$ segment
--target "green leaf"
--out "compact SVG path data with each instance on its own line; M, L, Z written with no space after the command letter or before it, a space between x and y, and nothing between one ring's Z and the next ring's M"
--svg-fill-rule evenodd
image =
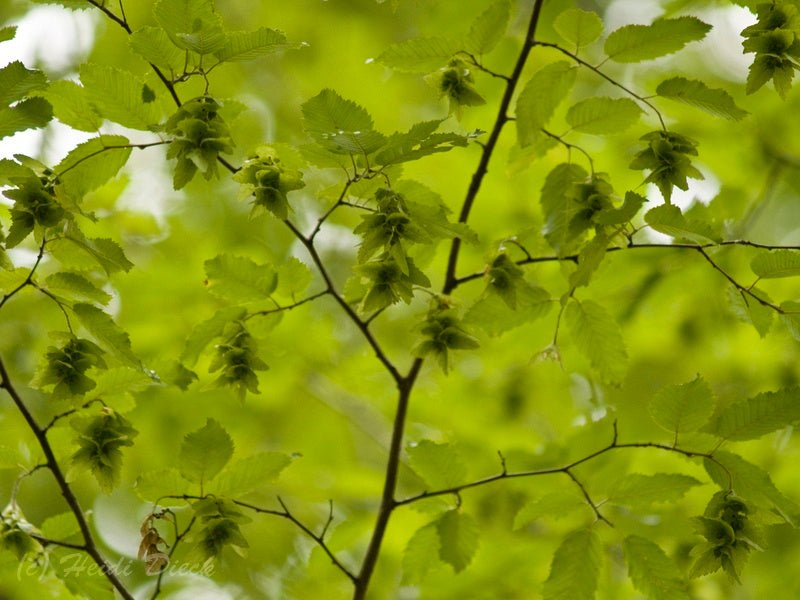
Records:
M310 283L313 277L312 273L307 265L295 257L289 257L286 261L278 267L277 272L278 283L276 292L282 295L294 298L298 294L304 291Z
M223 254L204 262L207 279L207 286L210 292L219 297L236 302L264 301L276 290L278 277L275 269L268 265L259 265L247 258L227 255Z
M670 559L658 545L647 539L640 536L630 535L625 538L623 545L629 575L636 589L644 594L651 600L690 600L688 586L674 562Z
M790 333L795 340L800 340L800 302L786 301L779 305L784 312L780 316L781 319L787 327ZM772 315L772 309L768 309Z
M183 72L184 66L186 61L185 52L174 44L165 30L159 27L148 26L139 29L131 34L129 41L132 50L148 62L173 75L177 75Z
M141 370L128 367L118 367L105 370L93 376L96 385L85 397L85 402L95 398L101 399L108 405L118 412L127 412L135 408L135 401L133 395L145 389L154 383L153 379L147 374Z
M777 250L773 251L763 251L758 253L752 260L750 264L752 270L759 278L766 279L792 277L800 275L800 252L789 250Z
M800 420L800 388L789 388L773 392L767 392L759 394L751 398L733 403L720 413L707 429L708 432L727 440L738 441L754 439L796 423Z
M625 195L622 207L617 208L605 209L594 215L593 219L597 224L610 226L623 224L631 221L647 201L645 197L628 190Z
M80 77L88 96L89 102L100 116L124 126L139 130L150 130L160 121L161 115L156 103L142 101L145 82L131 73L108 66L88 63L83 65L80 70Z
M565 11L559 14L554 21L553 26L557 33L564 39L577 47L589 45L600 37L603 31L603 23L600 17L596 13L573 8Z
M740 120L750 114L736 105L732 97L725 90L710 88L701 81L688 79L681 77L674 77L660 83L656 89L656 95L693 106L715 116L731 120Z
M82 246L102 267L109 275L119 271L127 272L133 267L133 263L128 260L121 247L113 240L105 238L94 238L86 240Z
M468 566L478 546L479 530L477 522L469 515L455 509L445 512L436 522L436 526L439 536L440 544L439 555L441 560L451 565L457 574Z
M26 281L29 274L30 274L30 270L25 268L16 268L12 270L0 270L0 293L7 294L16 289Z
M201 353L208 345L214 339L221 336L226 325L230 322L237 321L244 317L247 313L246 309L236 306L223 308L218 311L210 318L195 325L191 333L186 342L185 347L181 355L180 360L190 367L195 365Z
M569 108L565 119L573 129L580 132L598 135L620 133L636 123L643 111L634 101L626 98L615 99L603 97L586 98Z
M543 600L594 600L597 587L601 560L601 548L599 538L593 530L587 529L580 529L567 535L555 552L548 577L543 586Z
M126 164L131 152L128 139L123 136L115 135L101 135L78 145L54 168L64 192L79 203L85 194L100 187L117 174L120 169ZM122 148L117 146L128 146Z
M515 516L513 528L517 530L535 521L543 518L554 519L563 518L583 509L590 509L585 499L574 489L569 489L550 493L526 503Z
M464 49L475 55L482 55L491 51L501 40L507 29L511 11L511 0L495 0L481 15L474 20L466 37Z
M412 468L434 489L439 488L446 488L465 483L467 472L467 466L461 455L450 443L436 443L429 440L423 440L416 444L409 446L407 450Z
M224 46L213 53L219 61L242 62L247 61L282 50L301 47L301 44L291 44L287 42L285 34L277 30L263 27L254 31L232 32L227 34L227 40Z
M25 462L20 452L12 448L5 446L0 446L0 469L19 469Z
M168 495L180 495L189 491L189 485L176 468L171 468L146 472L138 476L133 487L134 492L143 500L150 502L157 502L161 506L184 506L186 501L180 498L173 499L161 498Z
M438 534L437 522L432 522L418 529L409 540L404 551L402 560L403 576L403 582L411 584L420 583L432 566L438 562L441 547Z
M679 51L690 42L701 40L711 30L711 26L695 17L688 16L669 19L658 19L650 25L626 25L616 30L609 35L605 43L604 50L608 57L617 62L625 63L638 62L653 59Z
M612 383L617 383L621 381L626 371L628 358L621 332L618 325L611 315L600 305L590 300L580 301L573 301L568 304L565 313L566 322L573 340L580 351L588 358L604 379Z
M0 43L11 40L16 36L17 26L6 26L1 28L0 29Z
M321 145L331 151L339 152L368 154L377 150L385 144L386 138L373 130L373 121L366 110L354 102L344 99L331 89L325 89L316 96L305 102L301 107L306 131Z
M54 116L64 124L81 131L96 132L102 124L103 120L92 108L89 102L89 96L85 88L73 81L65 80L54 81L41 95L52 105Z
M98 342L102 347L121 361L134 367L139 367L140 363L131 348L131 344L128 334L119 327L110 316L98 308L89 304L77 303L71 308L83 326Z
M66 540L80 533L80 529L73 513L68 511L48 517L42 524L40 528L43 536L56 540Z
M680 433L696 431L706 423L713 413L715 402L710 388L706 382L698 375L693 381L679 385L672 385L664 387L653 397L648 406L649 411L655 422L668 431L675 432L676 438Z
M468 143L470 137L454 133L435 133L442 121L438 120L419 122L411 127L408 132L397 132L387 137L385 146L375 155L375 163L383 165L393 165L418 159L435 153L446 152L456 147L465 147Z
M465 314L464 320L479 327L491 336L498 336L509 330L545 316L553 306L553 300L548 292L540 287L524 282L516 289L516 309L512 309L501 297L495 294L484 294Z
M221 20L215 10L213 0L159 0L153 8L153 13L157 21L167 33L174 44L182 49L204 54L208 54L218 51L225 46L226 39Z
M609 240L605 234L598 233L592 240L581 249L578 258L578 267L569 277L571 287L576 288L589 285L592 276L598 268L605 256Z
M213 479L225 466L231 458L234 448L232 439L222 426L214 419L208 418L204 427L185 435L178 457L178 465L181 475L187 480L194 483L198 483L202 486Z
M627 506L645 506L658 502L673 502L681 498L694 486L703 485L700 481L692 477L680 474L670 473L658 473L653 475L631 474L627 475L612 486L608 501L612 503Z
M213 488L215 493L223 496L238 497L257 490L276 479L279 475L291 462L291 457L285 454L276 452L263 452L238 461L225 469L221 472Z
M0 138L6 137L18 132L30 129L44 127L51 120L53 115L51 105L44 98L29 98L15 104L12 108L0 108Z
M425 73L433 71L446 65L452 56L462 49L462 44L460 40L441 37L432 37L428 38L417 38L411 39L391 45L377 57L377 61L388 67L399 71Z
M775 314L775 310L770 307L763 304L748 294L744 293L733 285L728 287L728 299L733 312L739 320L753 325L759 334L761 338L764 338L770 330ZM771 302L770 297L762 291L757 288L750 288L750 292L768 302ZM782 314L781 317L787 316Z
M47 85L47 77L40 71L27 69L20 61L14 61L0 68L0 108L4 108L13 103L17 102L30 95L31 92L45 89Z
M588 177L588 173L581 167L573 163L562 163L554 168L547 176L541 191L541 202L545 220L544 233L547 240L560 256L568 254L576 245L575 236L569 226L578 209L574 201L566 197L566 193L571 189L574 183L583 181Z
M684 217L679 207L671 204L663 204L648 211L645 215L645 221L654 230L679 239L686 239L699 244L714 243L721 239L712 228L710 224L695 220L689 220Z
M107 304L111 299L111 295L100 289L82 275L76 273L66 272L58 272L50 275L44 280L44 287L51 292L70 301L84 301L95 302L101 304Z
M566 98L575 81L577 70L573 64L567 61L558 61L545 66L534 74L524 87L517 100L515 111L518 143L522 148L531 144L541 135L541 129L546 125L561 102Z
M800 507L778 490L767 472L738 455L724 451L717 450L714 454L714 460L704 458L704 466L711 479L723 490L728 490L730 486L737 495L762 506L775 508L788 523L795 525L794 519L798 514Z

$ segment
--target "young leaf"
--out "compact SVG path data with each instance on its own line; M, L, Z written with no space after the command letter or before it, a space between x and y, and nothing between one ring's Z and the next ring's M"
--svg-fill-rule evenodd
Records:
M542 518L557 519L565 517L583 509L590 509L585 499L573 489L569 489L550 493L539 498L528 502L519 510L515 517L513 527L516 531L526 525Z
M167 495L180 495L189 491L190 486L175 467L156 471L145 472L137 477L133 490L141 499L150 502L158 501L160 506L181 506L185 504L185 500L161 498Z
M445 443L436 443L429 440L423 440L418 443L410 446L407 450L412 468L433 488L446 488L465 483L467 472L467 466L459 452L452 445Z
M190 367L195 365L201 353L211 341L220 336L228 323L240 320L247 314L246 309L236 306L220 309L210 318L195 325L187 340L183 351L180 357L181 361Z
M578 267L569 277L571 287L576 288L584 286L588 286L594 273L598 268L605 256L609 240L607 236L599 232L592 240L581 249L578 258Z
M404 551L402 560L403 576L403 581L410 584L421 583L430 568L438 561L441 546L436 522L432 522L418 529L409 540Z
M681 239L687 239L698 244L714 243L720 240L720 236L713 230L710 224L695 220L689 220L685 218L677 206L670 204L663 204L648 211L645 215L645 222L656 231Z
M470 515L463 513L457 509L446 511L436 522L436 526L439 536L440 544L439 555L442 560L452 566L457 574L468 566L478 546L479 530L477 523Z
M677 567L658 545L647 539L640 536L631 535L625 538L623 545L629 575L635 588L652 600L690 600L688 586Z
M445 66L452 56L462 49L462 44L460 40L441 37L432 37L430 38L417 38L411 39L391 45L377 57L377 61L395 70L407 72L428 73Z
M570 224L578 209L574 201L566 196L574 184L585 180L588 176L587 172L581 167L573 163L562 163L554 168L547 176L541 191L541 203L545 218L544 234L547 240L560 256L568 254L576 245L576 237L570 228Z
M139 29L131 34L129 42L132 50L150 63L177 76L183 71L186 53L174 44L165 30L159 27L148 26Z
M511 7L511 0L495 0L472 24L465 40L465 50L475 55L482 55L491 51L502 38L507 28L510 17Z
M603 31L603 23L600 17L594 12L573 8L565 11L559 14L554 21L553 26L557 33L564 39L572 44L577 48L588 45L598 39Z
M278 277L275 269L268 265L259 265L247 258L227 255L223 254L204 262L207 279L207 286L210 292L224 299L241 303L266 300L276 290Z
M715 116L732 120L740 120L750 114L736 105L732 97L725 90L710 88L700 80L691 80L681 77L674 77L660 83L656 89L657 95L693 106Z
M596 533L589 529L580 529L567 535L554 554L548 578L544 583L543 590L543 600L594 600L597 587L601 560L601 552L600 541Z
M71 151L54 169L58 176L63 191L78 204L85 194L101 186L114 176L126 163L131 152L128 139L123 136L115 135L103 135L91 139L79 145Z
M759 334L763 339L770 330L775 315L775 311L732 285L728 289L728 299L733 312L739 320L753 325ZM770 297L762 291L757 288L750 288L750 292L763 299L768 302L771 302ZM781 314L781 317L786 317L786 314Z
M800 252L790 250L760 251L752 260L750 264L752 270L759 278L766 279L800 276Z
M467 145L470 137L454 133L435 133L442 121L438 120L420 122L414 125L405 133L398 132L391 135L386 139L386 144L375 156L375 163L388 166L418 159L434 153L446 152L456 147L463 147Z
M47 86L47 78L41 71L35 70L28 70L20 61L14 61L0 68L0 108L6 107L13 103L17 102L30 95L30 92L41 90Z
M305 102L301 108L303 115L305 129L320 145L333 152L370 154L385 145L386 137L373 130L373 120L366 110L354 102L343 98L331 89L324 89L316 96Z
M790 301L786 301L780 304L782 310L784 311L780 316L793 338L800 341L800 302ZM772 309L768 309L771 315L773 313Z
M605 209L597 213L593 217L593 221L598 224L610 226L623 224L631 221L647 201L645 197L631 191L627 191L622 205L618 208L613 208Z
M650 414L659 425L677 436L681 433L696 431L705 424L714 412L714 400L710 387L699 375L692 381L684 384L667 386L663 388L653 397L648 406Z
M85 402L99 397L117 412L124 413L135 408L134 394L145 389L154 383L153 379L147 374L141 370L128 367L117 367L104 370L94 376L96 385L85 397Z
M227 34L227 40L222 48L213 53L219 61L235 62L242 62L251 60L271 53L290 48L299 48L300 44L289 44L283 32L263 27L254 31L244 32L232 32Z
M143 102L146 83L131 73L108 66L88 63L81 66L80 77L88 96L89 101L100 116L124 126L139 130L150 130L160 121L161 114L156 102Z
M549 293L540 287L525 282L516 289L516 309L511 309L501 297L495 294L487 294L481 297L465 314L464 321L477 326L491 336L498 336L509 330L545 316L553 306L554 302Z
M238 497L256 490L277 478L280 473L291 463L291 457L285 454L274 452L263 452L238 461L221 472L214 486L214 492L223 496Z
M43 127L51 120L53 115L51 106L44 98L29 98L17 103L12 107L8 108L0 108L0 138L4 138L20 131Z
M133 263L129 261L121 247L113 240L105 238L96 238L79 240L76 238L69 238L92 256L109 275L119 271L127 272L133 267Z
M289 257L286 261L278 267L277 272L278 283L276 293L293 298L307 288L313 278L312 273L307 265L295 257Z
M797 517L800 507L778 490L767 472L738 455L724 451L718 450L714 453L714 460L704 458L704 467L711 478L723 491L731 488L738 495L766 507L774 507L788 523L795 525L794 519Z
M109 315L93 305L81 303L77 303L71 308L83 326L99 343L105 349L124 363L134 367L139 367L140 363L131 348L131 344L128 334L117 325Z
M60 80L52 83L41 94L51 105L55 117L64 124L81 131L96 132L102 124L103 120L91 107L86 89L74 81L66 80Z
M216 420L208 418L204 427L185 435L178 457L178 465L181 475L187 480L193 483L198 483L202 486L216 476L230 460L234 450L233 441L225 430Z
M655 20L651 25L626 25L616 30L609 35L605 43L604 49L609 58L617 62L625 63L638 62L653 59L679 51L690 42L701 40L711 30L711 26L695 17L688 16L669 19L665 18Z
M583 100L572 106L567 112L566 119L569 125L575 130L580 132L598 135L620 133L636 123L643 111L635 102L627 98L621 98L615 99L603 97L596 97Z
M547 123L560 103L566 98L574 83L577 71L573 64L567 61L558 61L545 66L534 74L524 87L517 100L515 111L518 143L522 148L531 144L541 135L541 130Z
M166 31L173 43L181 49L194 51L200 54L207 54L215 52L224 47L226 39L221 20L215 10L213 0L159 0L153 8L153 14L160 25Z
M658 502L673 502L681 498L694 486L702 485L703 483L692 477L680 474L670 473L659 473L654 475L631 474L625 476L614 485L609 495L609 502L625 506L645 506Z
M755 439L777 430L797 423L800 419L800 388L789 388L773 392L767 392L759 394L751 398L733 403L720 413L707 429L711 433L727 440L737 441Z
M618 325L611 315L600 305L590 300L580 301L573 301L568 304L565 313L566 322L576 346L588 358L604 379L612 383L617 383L621 381L626 371L628 358L621 332Z

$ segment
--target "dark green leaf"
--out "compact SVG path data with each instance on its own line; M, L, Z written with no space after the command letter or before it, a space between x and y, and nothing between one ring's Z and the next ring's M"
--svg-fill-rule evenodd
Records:
M78 303L73 305L72 309L85 329L97 340L102 347L121 361L134 367L138 367L140 363L132 351L130 339L127 333L119 327L109 315L98 308L88 304Z

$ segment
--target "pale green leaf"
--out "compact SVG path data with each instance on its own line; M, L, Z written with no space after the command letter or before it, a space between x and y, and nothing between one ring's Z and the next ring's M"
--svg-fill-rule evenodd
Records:
M629 575L636 589L643 593L651 600L690 600L688 585L675 564L656 543L640 536L631 535L625 538L623 545Z
M102 267L109 275L119 271L127 272L133 267L133 263L129 261L121 247L113 240L106 238L94 238L85 240L82 246Z
M559 14L554 21L553 26L557 33L564 39L572 44L576 47L581 47L590 44L599 38L603 31L603 23L600 17L594 12L573 8L565 11Z
M49 517L43 521L40 527L43 536L49 539L60 540L65 540L80 533L80 529L76 520L75 515L71 512L64 512Z
M224 46L218 50L214 54L219 61L240 62L247 61L282 50L299 47L302 45L288 43L283 32L269 28L263 27L253 31L231 32L227 34L227 39Z
M767 472L736 454L718 450L714 454L714 460L704 458L704 466L710 477L721 489L726 490L732 488L733 492L745 499L765 507L776 509L786 521L793 524L799 513L800 507L778 490Z
M780 306L783 312L780 316L793 338L800 341L800 302L790 301L784 301ZM773 311L769 309L771 313Z
M0 445L0 469L19 469L24 462L23 458L20 452L10 447Z
M749 294L744 293L733 285L728 287L728 299L732 310L736 317L743 322L752 324L763 339L770 330L775 314L775 310L770 307L763 304L754 298ZM757 288L750 288L750 292L760 298L771 303L770 297L762 291Z
M6 137L23 130L44 127L51 120L53 115L51 105L43 98L30 98L20 101L12 107L8 108L0 108L0 138Z
M135 401L133 395L145 389L154 383L153 379L141 370L128 367L118 367L104 370L93 376L97 386L84 396L86 401L96 398L101 399L116 411L122 413L127 412L135 408Z
M439 536L440 543L439 554L441 560L451 565L457 574L468 566L478 546L479 536L478 524L473 517L455 509L445 512L436 522L436 526Z
M516 514L513 527L517 530L537 520L544 518L553 520L563 518L583 509L591 510L589 506L577 490L569 489L550 493L526 503Z
M80 144L70 152L54 169L59 179L63 191L77 202L80 202L85 194L100 187L117 174L126 163L130 155L131 149L128 138L118 135L101 135Z
M291 457L285 454L274 452L263 452L240 460L226 468L221 472L213 488L215 493L223 496L238 497L257 490L276 479L281 472L291 463Z
M366 110L354 102L345 99L331 89L324 89L316 96L303 103L301 108L304 119L304 128L323 147L334 152L369 154L381 148L386 142L385 136L373 130L373 121Z
M174 44L165 30L159 27L148 26L139 29L131 34L129 42L132 50L150 63L174 75L182 74L186 60L185 52Z
M586 98L569 108L565 119L573 129L580 132L599 135L621 133L636 123L643 111L635 102L627 98L620 98L616 99L603 97Z
M474 20L466 37L464 49L475 55L480 55L490 52L502 38L508 26L511 10L511 0L495 0L483 13Z
M680 239L686 239L699 244L715 243L720 240L719 235L715 232L710 224L695 220L686 219L678 206L670 204L663 204L648 211L645 215L645 221L650 227L659 232Z
M684 384L667 386L658 391L649 403L648 408L651 415L656 422L667 431L674 432L676 436L684 432L696 431L705 424L714 412L715 401L709 385L698 375L693 381Z
M593 530L587 529L580 529L567 535L555 552L551 565L549 575L543 586L543 600L594 600L597 587L602 555L599 538Z
M437 523L433 522L426 525L417 530L410 538L403 553L402 565L403 571L403 582L411 584L420 583L430 569L439 559L440 547L439 534L437 530Z
M47 77L40 71L27 69L20 61L14 61L0 68L0 108L5 107L30 95L31 92L45 89L47 85Z
M391 45L377 57L377 61L389 67L399 71L424 73L433 71L445 66L453 55L463 48L460 40L441 37L431 37L429 38L417 38L411 39Z
M759 278L766 279L792 277L800 275L800 252L789 250L776 250L772 251L763 251L758 253L752 260L750 264L752 270Z
M523 282L516 290L516 309L510 308L498 294L485 294L474 303L464 315L464 321L473 324L492 336L498 336L509 330L545 316L553 306L553 300L548 292L542 288Z
M180 48L193 51L201 54L208 54L218 51L224 46L226 39L222 26L221 18L216 11L212 0L159 0L153 8L153 14L160 25L167 33L174 44Z
M712 115L732 120L740 120L750 113L738 107L732 97L725 90L710 88L700 80L691 80L681 77L675 77L664 81L657 86L656 92L659 96L690 105L700 109Z
M575 81L577 70L573 64L567 61L559 61L545 66L534 74L524 87L517 100L515 111L518 143L522 147L532 144L541 135L541 130L548 122L556 109L569 93Z
M56 295L71 301L82 301L95 302L101 304L107 304L111 299L111 295L99 288L85 277L79 274L70 272L58 272L50 275L43 282L45 288Z
M116 324L110 315L95 306L83 303L78 303L73 305L72 309L85 329L96 339L100 346L123 362L132 366L137 367L141 364L132 351L130 339L127 333Z
M295 257L289 257L285 262L278 267L277 271L278 283L276 293L293 298L307 288L313 278L312 273L307 265Z
M169 499L162 497L172 495L179 496L189 491L190 486L175 467L174 468L146 472L138 476L133 487L134 492L143 500L150 502L157 502L161 506L184 506L186 501L181 498Z
M700 481L692 477L674 473L659 473L651 475L629 474L615 483L611 489L608 501L612 503L627 506L645 506L658 502L673 502L681 498L694 486L703 485Z
M204 427L185 435L178 457L178 465L181 475L187 480L194 483L198 483L202 486L213 479L225 466L232 456L234 447L231 437L216 420L208 418Z
M621 332L619 326L610 314L600 305L590 300L580 301L573 301L568 304L565 313L566 323L576 346L591 362L605 380L616 384L621 381L626 371L628 358Z
M605 234L598 233L592 240L581 249L578 258L578 265L576 270L570 274L569 280L571 287L576 288L584 286L588 286L594 273L599 267L605 256L609 240Z
M649 60L679 51L690 42L702 40L712 27L694 16L682 16L684 17L658 19L650 25L626 25L616 30L609 35L605 43L604 49L609 58L617 62L628 63Z
M89 96L86 90L76 82L67 80L54 81L46 90L40 93L52 105L54 116L63 123L77 130L91 132L96 132L102 124L103 120L92 108L89 102Z
M409 446L407 450L412 468L434 489L456 486L465 482L467 473L467 465L458 450L448 443L438 443L427 440L423 440L413 445Z
M0 270L0 293L7 294L15 290L25 282L30 273L30 269L22 268L16 268L11 270Z
M264 301L276 290L278 276L274 268L268 265L259 265L248 258L227 255L223 254L204 262L207 279L207 288L216 296L236 302Z
M146 130L152 129L160 121L161 115L157 103L144 101L148 89L144 81L131 73L109 66L87 63L80 68L80 77L88 96L89 102L101 117L133 129Z
M710 425L707 430L723 439L737 441L755 439L777 430L797 423L800 419L800 388L789 388L773 392L761 393L751 398L735 402L722 411Z
M218 311L210 318L195 325L186 342L185 347L181 355L180 360L191 368L197 361L201 352L206 348L211 341L221 335L225 327L229 322L236 321L244 317L247 313L246 309L236 306L231 307L226 307Z

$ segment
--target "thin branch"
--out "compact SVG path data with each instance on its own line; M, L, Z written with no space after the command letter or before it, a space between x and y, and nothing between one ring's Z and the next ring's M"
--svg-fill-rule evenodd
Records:
M343 204L346 195L353 182L354 181L348 177L336 201L318 220L314 228L308 237L309 241L313 242L316 237L317 236L326 220L330 217L337 208Z
M31 532L30 537L34 539L44 546L57 546L71 549L84 552L87 552L87 546L82 544L78 544L51 539Z
M785 312L781 307L766 300L753 293L751 289L745 287L740 284L728 273L717 264L708 254L703 247L695 248L713 268L720 273L743 294L745 294L751 297L764 306L769 307L781 315Z
M119 578L113 568L105 559L100 552L94 539L82 509L56 458L45 431L40 427L16 390L12 383L3 361L0 358L0 388L5 389L36 438L46 458L47 466L53 475L61 492L76 520L84 540L85 551L92 559L113 586L125 600L135 600Z
M584 497L587 503L595 513L597 520L602 521L612 527L613 525L599 510L599 506L594 502L585 486L574 474L570 469L566 469L564 472L576 485L579 489Z
M42 242L41 242L36 260L25 280L22 282L15 288L3 296L0 300L0 309L5 305L5 303L25 287L31 284L33 277L43 258L45 246L47 242L46 238L43 236Z
M632 97L638 100L650 108L657 117L661 125L662 129L667 130L663 117L660 112L647 98L637 94L613 78L606 74L597 67L590 64L579 57L575 54L557 44L552 43L535 41L533 44L539 46L552 48L566 55L579 64L586 67L607 81L625 92Z
M591 173L594 174L595 170L593 160L590 154L586 150L579 146L565 141L562 136L559 136L543 128L540 130L547 136L555 140L569 151L574 148L585 156L589 164Z
M498 78L508 82L512 79L509 76L496 72L486 67L480 63L476 56L471 53L462 50L457 54L461 54L465 56L469 59L469 64L470 64L479 70L495 78Z
M277 306L277 308L257 311L248 314L243 320L247 320L253 317L267 315L291 310L316 299L331 293L330 289L326 289L289 305L281 306Z
M189 522L182 532L178 532L177 518L174 512L167 509L172 516L175 530L175 539L167 555L171 559L180 543L188 534L196 521L196 516L193 514ZM151 600L155 600L160 595L162 583L164 575L167 571L166 567L160 571L157 577L156 586L151 596Z

